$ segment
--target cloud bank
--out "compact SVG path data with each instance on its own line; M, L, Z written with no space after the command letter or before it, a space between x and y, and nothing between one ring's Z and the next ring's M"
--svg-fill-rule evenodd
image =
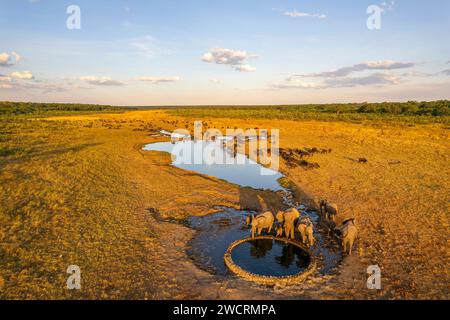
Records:
M359 77L339 78L335 78L327 79L322 82L318 83L314 82L307 82L292 77L288 78L282 83L272 85L272 89L318 89L341 88L346 88L362 86L371 86L394 85L401 83L401 78L395 75L388 74L384 73L377 73L371 75Z
M369 61L356 64L352 66L345 67L332 71L316 73L307 74L303 74L297 75L303 77L321 77L325 78L336 77L342 77L350 75L351 73L364 71L369 70L391 70L409 68L415 66L415 63L411 62L398 62L390 60L384 60L380 61Z
M290 89L294 88L313 89L342 88L347 88L361 86L373 86L396 85L402 83L402 77L413 75L416 76L423 76L423 74L415 72L405 72L401 75L393 74L387 71L410 68L416 65L414 62L401 62L389 60L381 60L379 61L371 61L363 62L331 71L305 74L299 74L289 77L282 82L271 86L274 89ZM362 76L356 77L351 75L354 73L365 71L386 71L384 72L366 73ZM310 82L301 80L307 78L320 78L321 82Z
M108 77L104 77L86 76L82 76L84 77L80 77L80 80L84 81L92 85L103 86L120 86L125 84L119 81L115 80L114 80Z
M157 83L176 82L181 80L180 76L165 77L143 76L141 77L139 77L135 78L135 80L153 83Z

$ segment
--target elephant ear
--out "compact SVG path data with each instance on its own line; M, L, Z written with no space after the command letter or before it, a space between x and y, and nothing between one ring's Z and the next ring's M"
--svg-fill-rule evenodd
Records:
M276 215L276 219L280 222L283 222L284 218L283 216L283 212L279 211L278 212Z

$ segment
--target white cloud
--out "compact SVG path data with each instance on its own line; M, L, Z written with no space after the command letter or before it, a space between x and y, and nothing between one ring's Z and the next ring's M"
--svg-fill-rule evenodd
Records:
M16 64L21 60L21 56L17 53L16 52L12 52L9 54L5 52L1 53L0 54L0 66L11 66Z
M19 71L15 72L12 72L10 75L10 77L16 79L29 80L34 79L34 78L33 74L29 71Z
M82 76L84 77L80 77L80 80L84 81L92 85L107 86L120 86L125 84L119 81L115 80L114 80L108 77L104 77L86 76Z
M389 70L409 68L415 66L415 63L411 62L398 62L390 60L385 60L381 61L370 61L364 62L347 67L345 67L332 71L316 73L298 75L304 77L325 77L323 78L332 77L343 77L348 75L354 72L359 72L367 70Z
M294 10L292 11L288 11L284 12L284 15L287 16L294 18L303 17L309 17L323 19L327 18L327 15L323 14L309 13L301 12Z
M0 74L0 88L2 89L6 89L19 88L24 87L30 84L30 82L21 80L34 80L34 78L33 74L29 71L15 71L17 72L13 72L8 75L4 75Z
M176 82L181 80L180 76L165 77L143 76L141 77L139 77L135 78L135 80L153 83Z
M394 9L395 5L395 0L391 0L389 1L385 1L380 4L381 11L384 13L388 11L392 11Z
M256 71L256 68L250 65L246 64L242 65L240 65L235 67L235 69L241 72L251 72Z
M445 69L447 70L443 70L442 73L450 76L450 69Z
M223 48L214 48L209 52L205 53L202 58L204 62L220 64L238 65L243 63L250 58L257 57L254 55L249 54L245 51L239 51Z
M209 51L202 56L202 61L209 63L222 64L233 66L235 70L243 72L255 71L256 69L248 64L248 60L252 58L256 58L257 55L247 53L246 51L239 51L230 49L222 48L214 48Z

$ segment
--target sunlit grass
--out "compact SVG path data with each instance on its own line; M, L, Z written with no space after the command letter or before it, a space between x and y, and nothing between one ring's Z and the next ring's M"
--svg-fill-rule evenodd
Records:
M151 218L148 208L156 208L164 217L179 220L191 215L212 213L217 205L238 206L255 198L254 193L223 182L171 167L169 154L140 151L142 145L155 140L149 136L161 129L186 128L193 131L193 120L203 120L204 128L280 128L281 148L301 148L308 147L331 148L331 153L314 155L311 161L320 163L320 169L306 170L299 167L290 169L283 162L280 167L287 176L281 183L289 188L295 182L297 198L303 202L325 198L338 204L344 217L355 216L360 230L356 252L363 266L377 262L383 269L383 291L378 294L390 297L444 297L448 276L448 211L442 200L448 198L449 178L448 166L450 145L447 126L440 120L424 124L417 122L404 124L367 120L362 122L320 121L297 118L290 120L273 118L273 114L264 115L260 110L163 110L122 112L118 113L73 111L61 117L2 115L0 122L0 298L170 298L177 292L182 297L192 297L192 291L201 292L207 290L188 276L178 281L180 269L189 264L170 249L185 252L184 242L174 248L170 224L160 224ZM65 288L66 269L69 264L80 265L82 272L82 291L70 291ZM363 165L347 159L365 157L369 162ZM335 292L342 290L346 285L336 280ZM176 232L181 233L187 229L177 224Z

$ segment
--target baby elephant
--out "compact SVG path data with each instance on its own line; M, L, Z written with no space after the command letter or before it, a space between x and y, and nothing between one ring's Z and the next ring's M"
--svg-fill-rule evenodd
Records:
M276 237L283 237L283 226L281 224L277 224L276 227Z
M353 218L349 218L351 219L347 219L343 222L341 227L339 228L342 235L342 244L344 253L347 252L350 256L351 254L353 245L355 240L357 236L356 220Z
M285 211L278 211L276 217L279 223L283 223L286 236L289 238L294 239L294 234L295 228L294 224L295 220L299 218L300 214L296 208L292 208Z
M263 213L256 216L252 215L250 220L248 218L247 220L247 224L249 220L251 225L252 240L253 239L254 239L255 232L259 235L260 235L263 229L268 229L268 233L270 233L274 222L274 218L272 213L269 211Z
M321 200L320 203L320 210L321 216L333 221L335 221L335 217L337 216L338 212L338 208L336 204L330 203L326 200Z
M334 235L337 229L336 227L336 223L334 221L326 219L321 219L320 223L324 230L327 231L328 235Z
M312 222L309 217L304 217L300 219L300 220L297 227L298 231L299 231L302 243L303 243L309 246L313 246L314 245L313 226Z

